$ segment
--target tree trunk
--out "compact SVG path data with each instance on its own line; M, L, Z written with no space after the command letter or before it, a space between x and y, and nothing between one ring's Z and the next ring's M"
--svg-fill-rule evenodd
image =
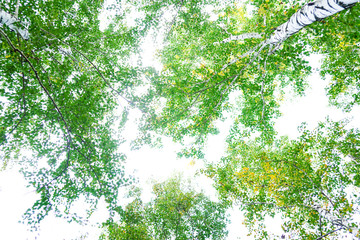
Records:
M339 12L352 7L359 1L357 0L317 0L317 1L309 3L305 5L298 11L293 15L290 18L287 22L277 27L275 31L266 42L266 44L279 45L289 37L299 31L306 26L312 24L313 22L321 20Z
M4 23L8 27L13 31L15 31L19 33L23 39L28 39L29 37L29 32L25 29L24 29L19 28L13 24L16 22L18 22L18 19L10 14L0 9L0 28ZM17 12L16 13L17 15Z

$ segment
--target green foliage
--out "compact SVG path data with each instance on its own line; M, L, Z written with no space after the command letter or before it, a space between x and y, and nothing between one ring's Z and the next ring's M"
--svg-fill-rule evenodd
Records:
M240 202L241 209L245 211L246 219L245 223L255 234L256 239L267 239L267 232L261 229L261 225L266 215L273 216L280 213L283 218L283 230L290 235L292 239L308 239L319 238L329 232L334 231L333 237L342 232L352 232L356 235L360 231L356 227L359 223L353 218L359 210L359 196L355 193L359 191L358 176L360 172L358 158L359 152L359 131L354 129L347 130L342 122L327 122L319 124L318 128L313 131L307 130L305 126L301 126L302 136L297 140L289 140L283 137L271 146L264 147L255 141L244 141L242 136L232 136L228 141L228 155L222 159L221 163L209 165L205 173L216 181L215 185L222 198L230 204Z
M325 21L312 26L309 30L313 34L320 37L315 38L312 44L314 52L326 55L321 68L321 73L323 77L331 77L331 82L327 89L328 95L331 103L340 108L346 111L350 111L354 106L360 104L360 87L358 78L360 70L358 66L360 61L358 52L360 37L358 31L355 31L355 26L359 26L360 22L358 18L359 14L359 7L354 7L343 14L338 14Z
M143 204L139 197L126 206L125 210L119 209L121 220L119 224L109 221L106 225L107 233L102 236L102 239L204 239L223 239L227 236L226 226L228 221L225 214L226 209L224 205L220 203L213 202L202 193L198 193L193 190L190 185L186 185L179 177L173 177L164 182L153 184L153 191L155 198L149 203Z
M1 42L0 97L0 150L4 168L10 159L25 156L22 161L24 174L41 198L25 214L28 222L35 225L53 209L58 216L64 215L69 219L81 220L69 211L69 207L83 195L90 206L90 213L102 196L111 207L115 206L119 187L126 184L130 179L126 177L122 166L125 156L117 150L121 140L115 138L113 122L118 122L114 109L121 101L133 106L131 89L139 85L140 68L129 64L130 55L138 52L138 40L141 34L136 28L127 26L123 20L125 15L116 16L106 30L101 30L98 17L102 10L102 1L79 0L75 1L23 1L11 0L0 3L0 8L9 13L18 12L19 21L27 26L30 36L29 40L24 40L16 32L12 32L7 28L0 29ZM126 121L122 121L119 126L120 130ZM60 210L62 205L65 205L65 210ZM123 111L126 117L127 106Z
M171 31L167 33L166 44L159 54L163 67L161 73L154 77L153 83L156 90L156 96L153 101L158 110L153 113L150 118L143 122L145 131L153 131L170 136L176 141L182 142L186 137L194 137L194 148L186 150L193 153L183 155L202 158L203 154L199 151L205 142L206 135L218 133L213 123L222 118L225 111L234 112L235 108L240 108L240 112L237 117L238 121L253 131L260 131L267 141L272 141L275 134L273 127L273 119L279 116L278 106L282 100L280 94L287 85L291 85L301 95L306 87L305 79L311 69L303 58L310 53L305 50L307 43L300 34L293 37L284 44L281 54L270 54L272 49L263 49L259 47L259 43L266 39L274 26L278 26L285 18L274 18L280 11L289 11L288 17L294 12L293 8L275 1L270 4L261 1L252 3L255 10L254 15L247 14L246 7L230 3L221 6L220 2L213 12L206 11L203 5L185 1L181 9L180 7L171 25ZM249 33L254 32L264 35L259 39L252 38L239 41L220 42L229 37ZM229 100L234 93L240 104L233 106L234 102ZM158 102L166 102L159 106Z
M152 239L149 232L148 228L148 224L144 218L145 214L145 210L143 204L141 200L137 198L126 206L125 210L121 209L118 210L122 219L122 223L118 224L110 220L107 222L105 224L107 231L107 235L103 234L99 239L109 239L124 240L128 239L141 240Z

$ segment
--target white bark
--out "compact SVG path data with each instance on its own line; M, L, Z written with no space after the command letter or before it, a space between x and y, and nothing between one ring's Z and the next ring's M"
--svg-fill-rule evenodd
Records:
M256 33L244 33L246 34L236 35L231 35L230 37L223 40L219 42L215 42L214 44L218 44L225 43L236 40L242 40L252 38L261 38L262 36L262 34Z
M15 13L15 18L18 18L19 8L20 4L20 0L18 0L17 3Z
M18 27L13 24L19 21L18 20L18 19L10 14L2 10L0 10L0 26L1 28L4 24L12 30L18 32L24 40L25 39L29 39L29 34L28 30L19 28Z
M268 44L276 45L280 44L284 41L290 36L296 33L306 26L312 24L313 22L321 20L339 12L351 7L360 0L318 0L313 2L312 2L305 5L298 11L293 15L290 18L287 22L277 27L275 31L266 42Z

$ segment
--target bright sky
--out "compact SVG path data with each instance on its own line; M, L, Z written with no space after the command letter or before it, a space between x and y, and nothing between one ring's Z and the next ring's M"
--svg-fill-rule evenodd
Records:
M40 232L35 234L27 231L25 226L18 223L22 214L36 201L36 196L32 190L25 187L26 183L21 175L17 170L17 165L0 173L0 239L34 239L43 240L82 239L79 237L88 235L86 239L97 239L99 232L96 222L106 221L106 209L100 203L100 209L92 217L88 226L79 226L75 224L68 224L65 220L57 218L51 215L43 221ZM327 116L334 120L339 120L351 116L355 117L349 125L356 126L360 121L360 115L355 113L359 113L359 106L347 115L338 110L328 106L327 99L325 92L326 81L321 80L319 75L316 71L322 58L313 55L311 61L314 71L309 80L310 86L305 97L295 97L284 102L280 109L283 114L276 122L276 129L280 135L287 135L294 139L298 134L297 127L303 122L307 122L310 129L314 127ZM155 178L164 180L176 171L183 171L185 176L192 176L196 170L203 165L197 161L194 165L190 164L190 160L180 160L175 157L180 146L169 141L165 141L164 147L160 149L152 149L145 147L138 151L129 151L129 146L125 152L128 158L127 171L135 171L144 187L144 200L149 200L151 196L150 189L150 180ZM206 158L211 161L216 161L221 157L225 148L225 138L229 129L230 124L226 121L219 125L220 135L209 137L206 153ZM243 219L241 212L236 210L230 212L232 222L229 226L229 239L252 239L246 238L247 230L242 224ZM199 186L206 190L208 194L214 198L215 192L211 185L211 181L203 177L197 181ZM136 124L131 119L124 133L127 138L135 137ZM146 50L144 54L145 61L153 62L154 51ZM271 220L272 224L267 224L272 231L280 232L278 221ZM154 49L148 47L144 49Z

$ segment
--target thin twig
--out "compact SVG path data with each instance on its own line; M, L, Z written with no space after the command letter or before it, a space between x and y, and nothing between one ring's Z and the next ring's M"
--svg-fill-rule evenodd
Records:
M238 57L233 59L225 64L221 67L220 71L216 71L213 75L206 80L202 82L194 84L195 85L205 84L211 81L215 76L219 74L219 72L220 72L224 70L231 65L237 62L242 58L246 57L253 54L256 50L256 49L260 47L260 43L253 48L247 52ZM254 61L255 60L254 58L249 61L249 62L241 71L245 69L248 65Z
M46 94L49 98L53 104L60 116L65 125L65 127L67 131L67 133L71 133L70 132L68 125L55 101L50 94L47 89L43 84L42 81L41 81L37 71L32 64L26 55L19 49L15 47L11 41L4 32L0 29L0 34L2 34L5 38L10 46L12 47L14 51L18 52L24 58L31 68L42 89L44 90Z
M344 228L342 227L339 228L327 233L328 234L323 235L316 239L317 240L319 240L326 237L331 234Z

